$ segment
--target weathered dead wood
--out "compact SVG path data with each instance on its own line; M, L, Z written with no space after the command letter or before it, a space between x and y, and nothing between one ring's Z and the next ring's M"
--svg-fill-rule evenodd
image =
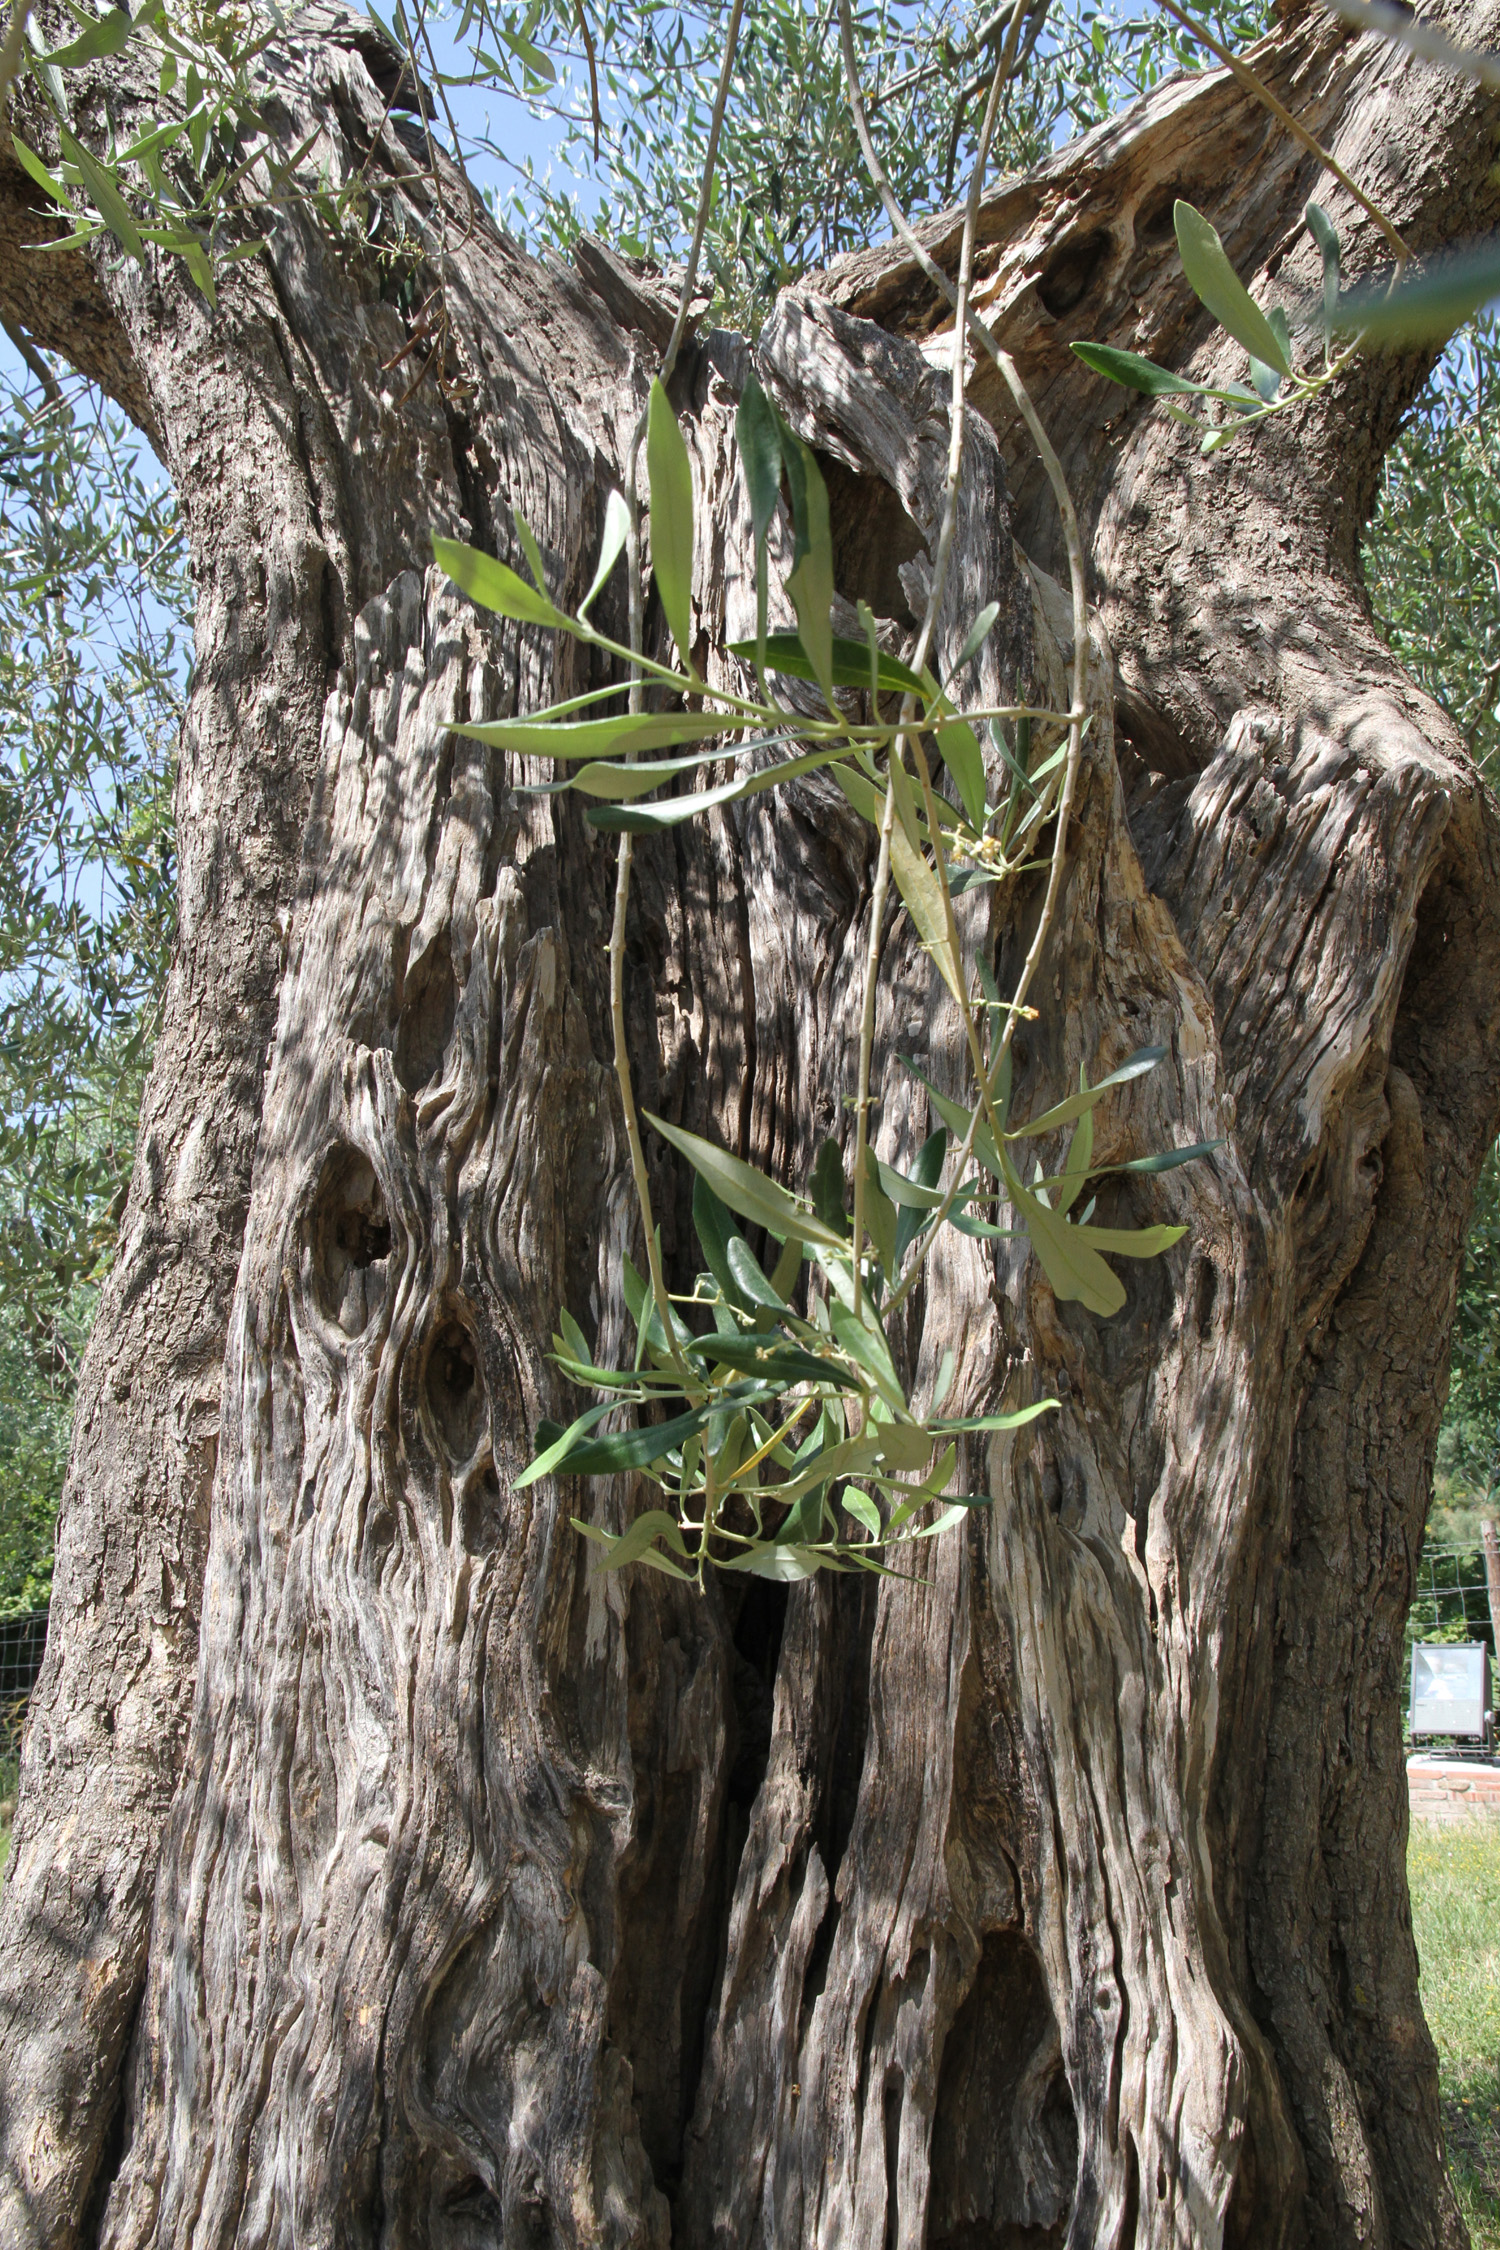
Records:
M32 1736L1 1986L6 2239L66 2244L85 2226L112 2243L706 2244L1458 2244L1405 1901L1396 1668L1443 1387L1448 1323L1471 1185L1496 1113L1496 822L1447 725L1378 646L1355 580L1354 513L1418 366L1375 363L1303 434L1205 464L1065 354L1072 333L1186 357L1199 338L1147 208L1187 186L1247 268L1279 259L1313 174L1220 77L1173 88L990 202L986 303L1025 365L1088 508L1100 594L1090 743L1061 920L1017 1062L1022 1111L1153 1039L1171 1059L1102 1114L1100 1160L1222 1135L1211 1164L1105 1191L1105 1214L1188 1223L1108 1324L1056 1303L1034 1264L954 1238L897 1340L919 1382L956 1346L973 1401L1055 1393L1059 1416L968 1465L995 1503L904 1583L690 1596L653 1578L593 1579L567 1514L629 1511L632 1493L513 1488L538 1416L565 1403L545 1352L561 1301L620 1349L619 1251L639 1247L610 1074L602 955L611 861L570 804L447 729L580 684L568 648L485 623L421 567L429 519L508 552L511 502L535 525L560 589L579 584L648 374L652 294L611 270L609 304L474 225L444 273L453 328L446 389L380 373L405 338L374 271L290 218L211 323L169 276L78 278L74 346L162 436L196 542L206 674L184 771L185 849L247 852L246 775L283 789L254 882L185 889L185 948L152 1100L189 1213L198 1112L215 1120L223 1207L193 1315L132 1311L129 1247L90 1368L138 1367L139 1416L86 1422L68 1504L60 1645ZM639 855L629 1000L643 1100L799 1179L842 1113L870 866L839 797L813 781ZM760 348L760 374L829 466L840 589L903 631L921 602L947 432L939 312L888 252L783 303ZM1262 66L1350 156L1377 146L1396 217L1420 239L1489 209L1487 109L1309 18L1270 41ZM1063 693L1067 605L1011 542L1053 559L1033 466L982 380L944 645L990 597L1004 609L976 685ZM288 121L430 226L433 209L370 73L369 36L333 14L278 65ZM705 528L695 593L706 665L751 618L748 535L728 437L746 349L709 338L680 380ZM145 1915L191 1680L192 1570L153 1673L157 1556L202 1521L180 1470L185 1343L223 1382L194 1715L146 1940ZM902 1052L957 1089L958 1027L896 920L876 1045L882 1152L911 1151L926 1121ZM134 1672L130 1729L64 1757L56 1713L121 1706L101 1654ZM968 898L969 936L1013 970L1036 899ZM654 1185L672 1270L692 1270L685 1182L659 1160ZM135 2022L123 2148L103 2153ZM133 1206L144 1243L159 1196L145 1156ZM295 831L302 871L279 965Z

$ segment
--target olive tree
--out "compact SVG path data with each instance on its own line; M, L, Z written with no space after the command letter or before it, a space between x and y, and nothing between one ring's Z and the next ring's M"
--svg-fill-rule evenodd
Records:
M1351 277L1493 223L1493 97L1316 11L1293 12L1248 59L1316 152L1231 68L1166 83L1062 152L784 293L756 343L701 327L681 345L667 394L693 489L694 546L672 578L659 496L652 581L632 544L575 633L675 321L669 286L595 243L537 262L501 234L422 124L423 96L374 25L328 6L266 36L241 153L306 184L267 200L207 278L183 248L104 232L49 250L35 169L0 164L0 310L102 384L162 452L192 542L197 644L178 780L179 930L119 1254L89 1345L59 1536L51 1644L28 1730L0 1953L0 2202L7 2241L62 2244L1459 2244L1405 1890L1399 1671L1473 1184L1500 1110L1500 829L1454 724L1388 653L1359 578L1359 537L1428 346L1323 355L1313 199ZM726 1151L837 1233L826 1144L869 1218L973 1083L969 1025L1020 986L1005 1117L1031 1122L1151 1049L1161 1059L1033 1144L1053 1200L1025 1181L934 1241L884 1338L903 1396L970 1422L1046 1404L1032 1420L957 1438L963 1522L869 1567L699 1573L597 1564L643 1504L636 1473L585 1478L548 1441L581 1407L564 1365L649 1365L653 1314L626 1260L682 1300L707 1248L685 1147ZM633 833L628 897L613 838L516 724L622 679L612 647L690 666L695 702L746 692L761 540L797 576L796 477L760 511L735 432L754 394L825 493L833 626L973 685L967 707L1055 715L1071 751L1031 862L952 889L940 929L835 775L818 769ZM1231 400L1247 362L1183 271L1179 204L1214 228L1297 373L1272 417L1220 444L1180 418L1232 403L1122 391L1070 346L1132 352ZM13 104L26 153L109 215L105 169L168 99L148 40L120 39ZM432 537L524 571L520 513L546 594L479 607L433 563ZM982 740L982 803L1035 780L1017 732ZM962 279L988 342L956 385L950 288ZM1084 1287L1035 1206L1115 1280ZM792 682L788 733L844 706ZM1170 1247L1115 1263L1136 1228Z

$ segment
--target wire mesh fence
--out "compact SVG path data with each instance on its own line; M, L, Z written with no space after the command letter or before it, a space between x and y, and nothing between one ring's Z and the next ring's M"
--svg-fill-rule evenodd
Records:
M0 1766L18 1756L21 1732L29 1699L40 1669L45 1648L49 1613L46 1608L0 1621Z
M1424 1545L1418 1566L1416 1589L1406 1629L1402 1693L1403 1729L1411 1743L1410 1726L1412 1649L1415 1645L1442 1646L1482 1643L1489 1647L1494 1671L1495 1632L1485 1548L1478 1540L1471 1545ZM1415 1746L1454 1755L1487 1756L1488 1746L1474 1739L1422 1735Z

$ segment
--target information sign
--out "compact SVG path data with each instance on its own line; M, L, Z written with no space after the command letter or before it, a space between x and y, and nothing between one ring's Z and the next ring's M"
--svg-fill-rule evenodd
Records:
M1416 1644L1412 1652L1410 1730L1412 1736L1486 1737L1490 1704L1489 1648L1484 1643L1451 1645Z

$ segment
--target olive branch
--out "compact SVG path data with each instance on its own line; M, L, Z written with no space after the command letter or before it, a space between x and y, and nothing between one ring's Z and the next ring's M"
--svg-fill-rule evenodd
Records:
M1074 1206L1101 1172L1158 1172L1208 1153L1206 1143L1100 1168L1093 1163L1094 1112L1110 1093L1163 1060L1152 1048L1023 1122L1012 1119L1007 1005L982 961L969 973L953 910L954 894L1045 866L1038 839L1056 810L1067 747L1049 748L1039 730L1067 728L1075 715L1025 703L962 708L956 687L997 620L994 604L976 618L947 677L885 651L862 604L863 642L836 635L827 493L816 460L751 375L739 406L736 437L756 544L757 634L732 646L746 690L709 689L692 660L693 480L687 447L659 378L646 417L653 577L679 662L651 660L599 630L589 614L626 546L628 508L619 494L607 506L595 577L574 614L553 604L536 539L518 515L517 536L532 576L453 540L433 539L438 564L474 600L517 623L563 632L637 671L672 707L599 711L623 692L607 686L526 717L459 726L454 731L520 757L551 757L567 770L540 789L588 799L588 822L607 833L655 833L822 769L873 832L918 939L974 1032L972 1107L926 1089L939 1122L908 1172L880 1161L860 1130L851 1182L837 1141L825 1141L800 1192L667 1119L646 1120L694 1171L693 1222L703 1265L690 1290L673 1294L623 1259L621 1280L638 1342L631 1367L599 1366L577 1321L561 1314L554 1363L592 1400L567 1428L541 1424L536 1456L519 1479L635 1473L662 1495L619 1536L574 1517L612 1570L634 1561L701 1583L708 1566L794 1580L821 1569L890 1571L903 1548L943 1531L989 1497L952 1490L961 1436L1018 1429L1056 1406L1045 1399L1005 1412L945 1417L951 1360L920 1413L898 1375L887 1329L945 1226L975 1238L1029 1239L1056 1294L1107 1316L1126 1295L1106 1256L1154 1257L1180 1238L1182 1227L1105 1228ZM767 545L777 509L790 504L793 562L785 583L796 631L767 631ZM1024 1181L1022 1143L1069 1132L1060 1171ZM772 688L778 678L816 685L823 715L792 709ZM871 1018L881 915L872 901L875 930L861 1019ZM619 1407L638 1410L636 1427L599 1430ZM987 729L999 782L992 796L979 729ZM757 1258L745 1228L762 1228L775 1253ZM860 1043L860 1090L868 1096L869 1037ZM710 762L728 774L683 789ZM618 917L610 952L624 955Z

